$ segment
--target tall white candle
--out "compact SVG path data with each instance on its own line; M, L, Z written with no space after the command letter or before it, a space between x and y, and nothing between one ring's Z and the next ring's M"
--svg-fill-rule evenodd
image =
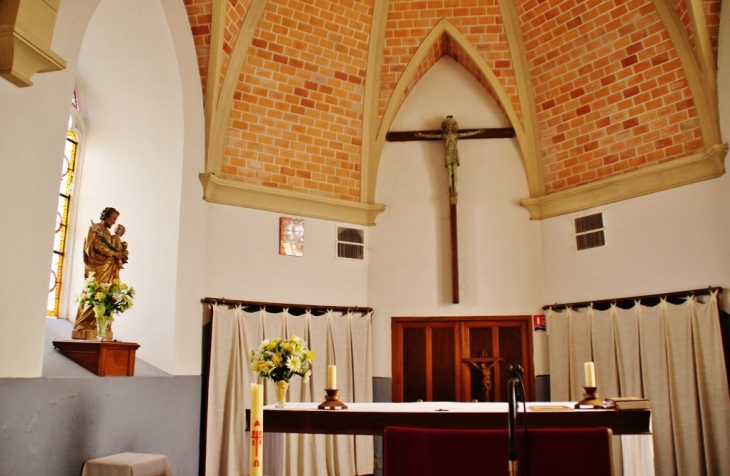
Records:
M250 452L250 467L249 476L263 476L263 385L251 383L251 394L252 400L250 416L250 435L251 439Z
M329 364L327 370L327 389L337 389L336 366L331 364Z
M595 373L594 362L587 362L584 364L585 368L585 387L596 387Z

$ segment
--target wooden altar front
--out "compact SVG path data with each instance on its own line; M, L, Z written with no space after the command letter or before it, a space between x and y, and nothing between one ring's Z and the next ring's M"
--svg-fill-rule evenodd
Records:
M287 403L285 409L277 409L273 406L264 406L264 425L267 432L325 434L370 435L384 435L385 428L390 426L439 429L507 429L507 403L422 402L416 403L348 403L348 410L317 410L317 403ZM529 428L584 428L603 427L610 428L614 435L649 434L651 410L618 411L611 409L572 409L573 403L549 403L528 402L528 418ZM519 412L517 427L522 429L524 414ZM250 412L246 409L246 430L249 424Z

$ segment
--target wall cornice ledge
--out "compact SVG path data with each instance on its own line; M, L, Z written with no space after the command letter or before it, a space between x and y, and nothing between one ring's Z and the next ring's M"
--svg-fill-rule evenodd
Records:
M532 220L540 220L657 192L719 177L725 173L724 160L728 150L728 144L716 144L703 153L698 154L649 167L618 176L540 197L521 199L520 204L528 209Z
M0 0L0 76L19 87L27 87L33 85L31 78L34 74L38 73L62 70L66 68L66 61L50 50L58 10L60 5L60 0Z
M375 225L375 218L386 209L384 204L368 204L311 195L285 190L280 190L269 187L253 185L221 178L212 173L200 173L199 178L203 186L204 199L209 202L275 212L367 226Z

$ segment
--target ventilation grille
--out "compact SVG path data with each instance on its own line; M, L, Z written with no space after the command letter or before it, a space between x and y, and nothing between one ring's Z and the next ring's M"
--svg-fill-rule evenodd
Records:
M337 227L337 257L351 259L360 260L364 260L364 230L342 227Z
M579 217L574 220L577 251L605 246L605 237L603 217L602 213L595 214Z

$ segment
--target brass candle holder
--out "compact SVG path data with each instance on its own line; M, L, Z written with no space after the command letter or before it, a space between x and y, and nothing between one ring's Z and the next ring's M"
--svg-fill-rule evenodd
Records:
M595 408L603 408L603 403L600 399L599 395L597 392L597 387L583 387L585 392L583 395L584 398L575 405L574 409L579 409L581 405L589 405Z
M338 389L325 389L327 394L325 397L325 401L318 405L318 409L335 410L339 408L344 409L349 408L345 404L340 401L338 394Z

